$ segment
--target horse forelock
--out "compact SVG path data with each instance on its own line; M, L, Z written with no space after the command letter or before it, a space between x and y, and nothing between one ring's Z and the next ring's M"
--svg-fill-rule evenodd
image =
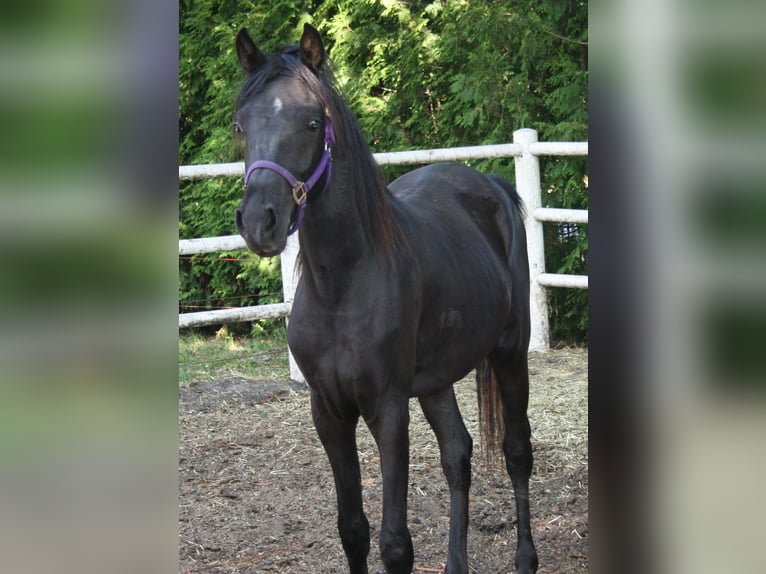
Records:
M264 90L266 86L274 80L281 77L296 77L300 79L315 93L321 93L317 85L311 84L318 84L318 78L302 65L298 57L298 45L285 45L279 52L268 55L266 63L254 71L248 74L239 92L236 105L239 109L251 98Z

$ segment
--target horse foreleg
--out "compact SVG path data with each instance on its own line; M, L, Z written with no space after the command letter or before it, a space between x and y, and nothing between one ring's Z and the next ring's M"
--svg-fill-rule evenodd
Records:
M408 435L409 413L407 396L396 400L389 400L379 406L376 418L367 422L375 439L380 453L383 484L383 507L380 537L380 546L381 558L388 574L409 574L412 570L414 558L411 536L406 524L409 456L409 439Z
M363 511L360 470L356 446L355 434L358 417L352 420L338 421L332 417L325 407L322 399L312 392L311 404L314 423L320 439L326 451L334 476L338 509L338 529L344 550L348 561L351 574L368 574L367 559L370 545L369 523Z
M472 440L464 425L455 397L453 387L451 386L440 393L420 398L421 407L437 438L440 450L442 467L450 490L450 529L448 558L445 574L468 574L467 551L468 500L471 480L471 466Z

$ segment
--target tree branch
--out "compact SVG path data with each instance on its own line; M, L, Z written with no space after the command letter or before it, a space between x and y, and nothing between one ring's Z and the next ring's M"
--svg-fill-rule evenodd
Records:
M575 40L562 36L550 31L546 30L541 30L545 33L567 42L574 43L579 45L588 46L588 42L581 41L577 40Z

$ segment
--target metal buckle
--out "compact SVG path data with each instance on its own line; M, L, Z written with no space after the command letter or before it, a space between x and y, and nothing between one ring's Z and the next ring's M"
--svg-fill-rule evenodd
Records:
M305 201L307 197L307 193L304 182L299 182L292 190L293 199L297 205L302 205Z

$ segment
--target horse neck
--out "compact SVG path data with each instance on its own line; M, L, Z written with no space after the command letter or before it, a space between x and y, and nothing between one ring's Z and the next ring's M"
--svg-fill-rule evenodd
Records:
M360 216L356 194L359 190L353 188L352 166L347 154L340 150L334 151L334 157L332 181L327 190L308 205L305 219L300 229L301 262L305 279L323 299L339 301L349 283L349 277L360 265L375 259L375 250L369 239L369 235Z

